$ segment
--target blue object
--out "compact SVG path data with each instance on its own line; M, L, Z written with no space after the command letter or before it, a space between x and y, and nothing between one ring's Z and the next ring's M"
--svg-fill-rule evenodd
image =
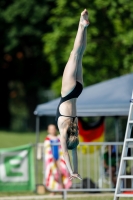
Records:
M116 153L116 146L114 145L113 144L112 153Z
M59 141L57 140L50 140L52 152L54 159L57 160L59 159L59 155L58 146Z

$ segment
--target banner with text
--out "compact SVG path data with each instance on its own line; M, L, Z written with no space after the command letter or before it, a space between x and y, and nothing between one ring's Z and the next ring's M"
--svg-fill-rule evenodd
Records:
M34 167L33 150L33 146L31 145L24 145L26 146L22 146L13 148L4 149L0 149L0 191L31 191L35 190L35 178Z

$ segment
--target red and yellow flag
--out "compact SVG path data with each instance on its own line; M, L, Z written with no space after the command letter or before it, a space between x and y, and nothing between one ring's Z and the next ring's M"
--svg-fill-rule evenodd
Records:
M104 124L104 117L101 117L99 121L90 125L81 118L78 119L79 133L79 141L82 142L103 142L104 140L105 125ZM89 152L92 153L93 153L95 148L93 147L95 146L90 146L89 148ZM85 147L84 149L86 149Z

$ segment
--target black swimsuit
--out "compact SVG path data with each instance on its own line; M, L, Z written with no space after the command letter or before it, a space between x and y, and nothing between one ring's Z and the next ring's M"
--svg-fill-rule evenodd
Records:
M75 117L62 115L61 114L59 110L60 105L64 102L73 98L78 98L78 97L81 93L83 89L83 87L81 83L77 81L76 84L76 85L72 91L67 95L65 97L61 97L60 103L59 104L57 108L56 117L56 119L54 120L58 121L58 118L61 116L69 117L73 118L73 122L76 117L75 115Z

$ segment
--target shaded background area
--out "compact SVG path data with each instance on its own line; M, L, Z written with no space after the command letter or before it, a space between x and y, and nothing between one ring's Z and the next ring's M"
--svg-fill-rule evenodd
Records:
M126 3L122 0L114 1L116 0L99 0L89 1L81 0L77 1L63 0L42 0L38 2L37 0L18 0L7 1L1 0L0 3L0 33L1 37L0 44L0 89L1 93L0 98L0 108L1 112L0 119L0 129L20 132L33 131L35 130L35 117L33 114L35 108L37 104L44 103L55 98L60 96L61 79L64 67L72 48L78 24L79 16L84 7L88 9L90 14L90 25L88 28L88 45L83 60L84 85L87 86L98 82L129 73L133 72L133 30L132 26L133 16L133 1L129 0ZM43 117L41 120L41 128L44 130L49 122L54 122L54 118L48 117Z

